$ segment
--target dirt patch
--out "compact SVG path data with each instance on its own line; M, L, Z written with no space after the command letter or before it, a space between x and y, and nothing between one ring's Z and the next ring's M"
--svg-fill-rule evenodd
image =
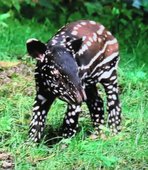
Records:
M16 66L4 68L4 67L0 69L0 86L4 85L2 84L7 84L11 82L12 79L16 76L22 77L20 76L27 77L33 77L34 69L35 66L33 65L32 67L26 63L22 63L24 64L20 64Z
M13 158L14 160L13 156L12 156L8 153L0 153L0 159L1 163L0 166L0 170L12 170L13 169L15 164L13 162Z
M1 67L0 70L0 91L2 96L6 96L12 94L21 93L24 95L29 95L29 96L34 94L35 92L35 88L34 73L35 65L26 63L22 63L16 66L10 67Z

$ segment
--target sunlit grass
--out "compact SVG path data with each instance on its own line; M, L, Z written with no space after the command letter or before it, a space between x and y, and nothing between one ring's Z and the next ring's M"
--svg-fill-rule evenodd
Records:
M89 135L93 133L93 129L88 112L88 108L84 104L82 107L83 112L80 116L79 123L79 132L73 139L61 140L61 128L63 121L64 114L66 111L66 103L59 100L56 100L53 104L47 118L43 141L37 146L31 145L30 149L25 143L28 138L29 125L32 113L32 107L35 95L35 86L33 74L34 66L35 62L23 56L26 54L25 43L27 39L33 37L38 38L46 42L52 34L51 32L47 34L48 30L46 26L41 27L36 22L34 26L24 24L22 27L18 22L18 27L14 29L14 24L12 24L12 29L3 30L3 39L0 40L1 45L0 59L3 60L5 59L9 61L17 60L18 56L24 57L21 64L16 67L7 69L3 68L1 70L0 82L1 80L0 92L0 153L10 153L13 157L13 161L15 164L14 169L20 170L29 169L37 170L48 169L54 170L69 169L75 169L79 170L86 169L126 169L148 169L148 143L147 145L148 137L148 81L147 79L148 69L146 64L142 57L147 58L146 42L142 43L145 38L141 36L137 41L138 45L125 45L126 43L123 38L120 44L120 55L121 59L118 71L119 78L120 100L121 100L123 117L122 126L122 133L112 138L107 131L107 138L92 140ZM69 146L65 148L61 147L64 142ZM35 26L39 26L37 31L33 31ZM24 30L28 31L24 35ZM18 66L20 70L16 70Z

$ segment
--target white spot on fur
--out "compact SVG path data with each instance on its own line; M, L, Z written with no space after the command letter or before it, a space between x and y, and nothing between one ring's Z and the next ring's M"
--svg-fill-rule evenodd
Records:
M104 122L103 118L101 121L102 125Z
M116 113L115 109L112 110L112 111L112 112L115 117Z
M72 31L71 35L72 34L73 35L77 35L79 33L76 31Z
M81 25L86 25L86 22L81 22Z
M42 114L43 116L46 112L44 109L42 112Z
M76 115L76 114L73 110L71 114L74 116Z
M99 122L99 119L96 119L96 122Z
M114 118L117 120L120 118L117 116Z
M45 98L41 95L39 93L38 98L40 100L45 100Z
M103 32L105 28L103 25L101 25L99 30L97 32L98 35L101 35Z
M38 116L36 115L35 114L33 121L33 123L35 119L36 120Z
M63 35L66 33L64 32L59 33L62 35Z
M88 21L93 25L95 25L97 23L94 21Z
M77 28L79 27L74 27L75 30L79 29Z
M68 116L71 116L71 112L70 113L69 111Z
M82 47L83 52L87 50L88 48L86 44L85 43Z
M86 42L87 46L89 46L89 47L93 44L89 41Z
M79 24L77 24L77 27L83 27Z
M111 85L106 88L111 89L114 87Z
M101 42L102 39L100 38L98 38L98 42Z
M109 91L106 93L110 94L114 92L113 91Z
M83 36L82 39L82 41L85 41L86 37L87 36Z
M93 41L93 40L90 36L89 39L92 43Z
M100 111L101 110L98 106L97 110Z
M37 106L33 108L33 111L37 110L41 107Z
M71 118L69 119L70 123L74 123L74 120Z
M37 115L40 116L40 112L37 112Z
M39 131L38 133L38 137L40 140L41 136L41 133Z
M55 45L57 42L55 39L52 39L52 45Z
M112 99L112 95L108 95L108 98L111 99Z
M117 78L116 76L113 76L109 79L112 80L113 80Z
M76 112L80 112L81 111L81 107L79 106L78 105L75 111Z
M38 102L35 100L34 103L35 104Z
M93 37L92 37L94 41L97 41L97 34L95 33L93 33Z
M114 100L117 100L117 98L115 94L113 94L112 97Z
M108 36L109 35L112 35L111 32L107 31Z
M68 125L70 123L68 119L67 118L66 122Z

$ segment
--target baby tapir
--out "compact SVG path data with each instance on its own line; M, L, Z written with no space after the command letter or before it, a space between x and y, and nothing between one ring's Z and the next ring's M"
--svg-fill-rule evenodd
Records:
M99 126L104 124L104 114L103 101L98 94L96 85L98 82L102 84L105 90L107 97L107 103L108 123L113 135L117 134L121 129L120 125L121 119L121 106L119 100L117 84L117 76L116 72L119 60L118 44L117 39L113 37L111 33L102 25L92 20L80 20L71 23L63 27L45 44L38 40L33 38L27 41L27 50L30 55L37 60L37 63L35 71L36 91L36 95L33 110L33 114L30 126L29 136L35 142L40 140L43 132L47 114L53 102L57 97L67 102L68 104L67 111L63 123L63 136L66 137L72 136L77 132L78 124L78 119L82 102L85 101L89 109L92 121L95 128L95 134L99 134L103 132Z

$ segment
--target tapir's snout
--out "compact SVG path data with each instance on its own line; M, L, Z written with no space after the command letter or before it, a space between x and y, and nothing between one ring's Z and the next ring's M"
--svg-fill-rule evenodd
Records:
M84 89L80 89L82 90L76 92L76 99L78 104L81 104L82 102L87 100L86 94Z
M87 97L84 89L82 87L81 94L83 101L86 101L87 99Z

